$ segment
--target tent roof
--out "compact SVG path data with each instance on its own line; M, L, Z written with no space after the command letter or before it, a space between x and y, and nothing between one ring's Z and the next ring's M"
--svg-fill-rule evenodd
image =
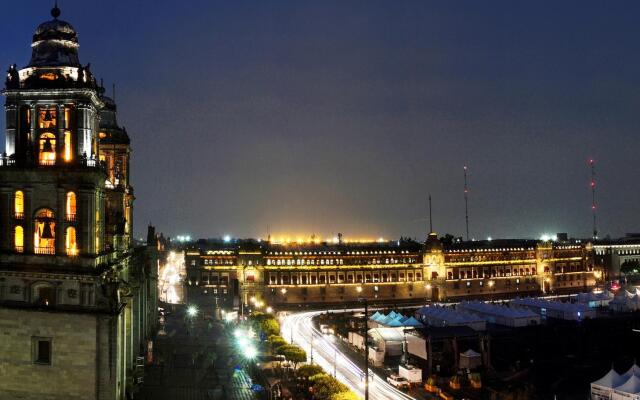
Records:
M609 388L613 388L620 385L625 382L625 379L620 375L612 368L608 373L601 378L594 382L592 382L592 385L597 385L603 387Z
M381 313L377 311L369 318L376 321L380 318L383 317L383 313L382 315Z
M468 357L480 357L481 355L481 354L471 349L468 349L468 350L460 354L461 356Z
M421 327L424 325L421 323L412 316L412 317L407 318L402 324L404 326Z
M640 377L640 367L634 363L634 365L628 370L623 374L621 375L625 380L630 378L630 377L634 375L638 377Z
M640 379L636 375L632 375L625 383L613 389L617 391L631 394L635 394L640 393Z
M376 336L385 341L404 341L404 335L401 329L395 328L374 328L369 330L369 335Z

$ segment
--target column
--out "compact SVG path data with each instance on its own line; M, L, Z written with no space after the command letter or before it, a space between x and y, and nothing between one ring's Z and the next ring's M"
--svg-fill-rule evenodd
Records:
M66 240L65 224L66 220L66 194L64 188L58 188L57 191L56 222L55 231L55 249L56 255L66 255L66 248L65 244Z

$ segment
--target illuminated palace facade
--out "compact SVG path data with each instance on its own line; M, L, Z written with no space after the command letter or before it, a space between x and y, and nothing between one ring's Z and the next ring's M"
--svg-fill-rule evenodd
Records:
M502 240L443 243L432 233L425 242L405 241L361 243L279 244L249 240L238 241L233 243L211 242L186 250L185 255L187 270L187 300L207 307L216 303L228 306L249 305L253 303L278 306L288 305L356 302L360 298L393 302L460 299L467 297L505 297L546 293L565 293L583 291L593 287L602 274L594 267L591 243L527 240Z
M0 398L7 399L121 400L134 391L142 364L137 357L144 355L149 339L154 335L157 311L157 246L154 230L150 229L146 246L133 247L131 224L133 192L129 184L129 139L126 132L117 125L115 101L106 97L89 68L79 63L77 34L69 23L59 20L60 11L56 6L52 11L53 19L39 25L33 35L32 54L29 64L23 68L9 67L5 85L6 147L0 163Z

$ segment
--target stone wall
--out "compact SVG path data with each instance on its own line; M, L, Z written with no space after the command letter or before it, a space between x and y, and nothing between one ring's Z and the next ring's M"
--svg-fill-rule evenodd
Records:
M68 400L97 399L97 368L96 364L99 360L97 348L97 315L35 311L22 309L0 308L0 399ZM34 337L52 338L52 354L51 365L39 365L34 363L33 347L32 342Z

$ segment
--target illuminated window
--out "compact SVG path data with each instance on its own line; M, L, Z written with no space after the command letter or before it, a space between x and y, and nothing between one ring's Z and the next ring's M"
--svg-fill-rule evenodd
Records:
M67 255L74 256L78 254L76 234L76 229L73 227L68 227L66 230L65 247Z
M38 119L38 127L41 129L55 129L57 126L57 115L56 108L43 108L39 110Z
M75 193L73 192L68 192L66 195L66 217L67 221L75 221L76 219L76 211L77 197Z
M71 131L65 131L64 134L64 161L67 162L71 161L72 157Z
M14 212L15 218L19 219L23 219L24 217L24 193L21 191L16 191L14 197Z
M56 142L55 135L51 133L44 133L40 135L39 144L39 165L54 165L56 160Z
M51 255L55 254L55 216L52 210L46 209L41 209L36 213L34 231L34 252L37 254L47 254Z
M16 226L14 230L14 243L16 252L22 253L24 250L24 230L22 226Z
M99 253L101 248L100 247L100 215L99 211L96 211L96 215L95 219L96 221L95 234L96 252Z

